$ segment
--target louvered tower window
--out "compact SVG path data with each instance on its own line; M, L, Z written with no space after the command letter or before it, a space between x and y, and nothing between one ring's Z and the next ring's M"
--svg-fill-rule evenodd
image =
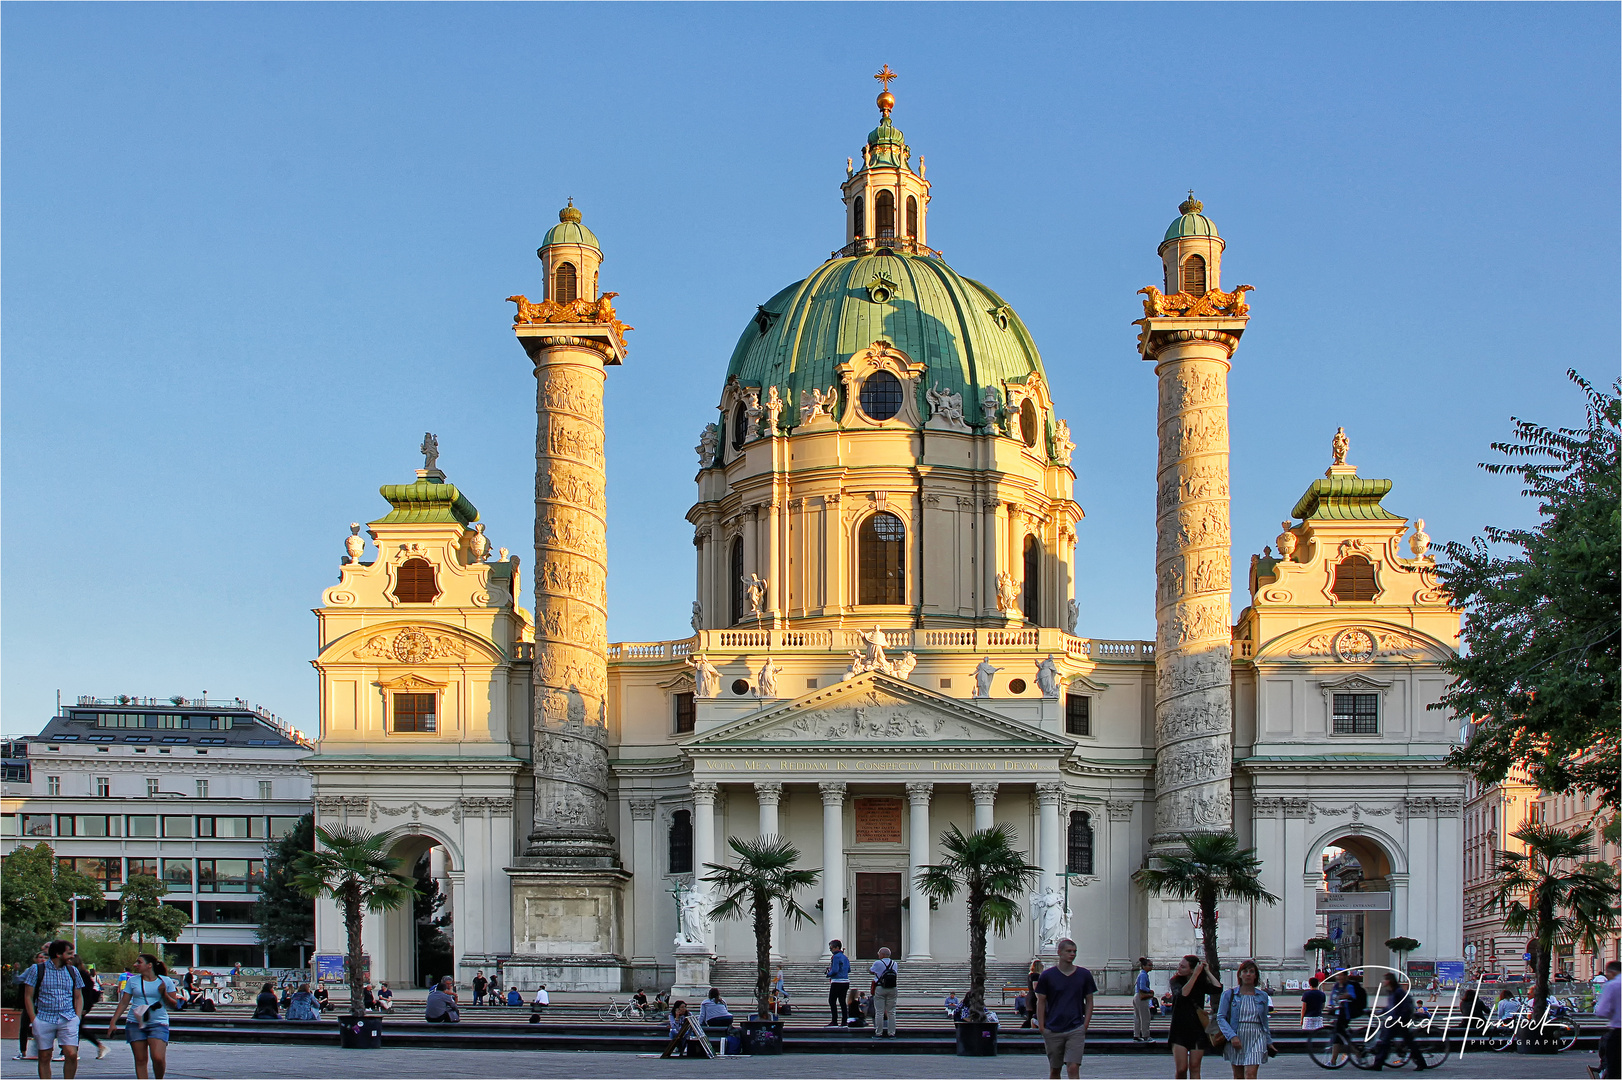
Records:
M895 200L892 192L885 190L878 193L875 199L875 216L876 236L883 238L895 237Z
M1040 609L1039 599L1042 555L1041 544L1034 535L1028 535L1025 540L1023 552L1023 599L1022 608L1025 620L1033 624L1039 623Z
M395 599L402 603L430 603L439 595L434 568L427 560L420 558L411 558L402 563L396 571Z
M1202 296L1207 290L1207 271L1206 262L1201 255L1192 255L1183 263L1183 270L1182 291L1195 296Z
M742 621L745 608L745 592L743 580L744 562L743 541L739 536L732 541L729 560L730 578L730 622L735 625Z
M553 299L559 303L566 303L571 302L578 298L578 290L577 271L573 264L568 262L564 262L559 264L554 273L554 280Z
M918 205L916 197L909 196L906 203L907 221L907 236L915 239L918 235Z
M1093 845L1093 831L1088 812L1076 811L1070 814L1067 842L1067 872L1074 874L1090 875L1094 872Z
M1337 564L1331 591L1339 600L1372 601L1377 593L1374 567L1369 560L1359 555L1351 555Z
M854 235L858 238L863 237L866 231L865 210L865 199L859 195L855 198L854 209Z
M905 530L900 518L882 511L873 515L864 522L859 533L858 549L859 571L858 604L904 604L904 558Z

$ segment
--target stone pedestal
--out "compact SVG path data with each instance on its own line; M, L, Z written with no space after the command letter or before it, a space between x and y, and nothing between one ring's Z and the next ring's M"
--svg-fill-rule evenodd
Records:
M1182 955L1203 955L1203 937L1190 919L1189 912L1198 910L1197 902L1146 896L1145 930L1145 954L1153 961L1158 972L1174 971ZM1252 955L1252 930L1249 905L1223 902L1218 907L1218 949L1224 965L1223 984L1233 986L1233 970L1243 959Z
M529 987L545 983L548 989L618 993L626 989L625 974L628 968L623 941L625 890L631 876L623 871L547 867L543 859L521 858L509 870L512 892L513 954L502 967L510 982Z
M711 965L714 955L707 945L678 946L675 951L675 982L671 992L671 1001L685 999L691 1004L701 1001L706 997L711 986Z

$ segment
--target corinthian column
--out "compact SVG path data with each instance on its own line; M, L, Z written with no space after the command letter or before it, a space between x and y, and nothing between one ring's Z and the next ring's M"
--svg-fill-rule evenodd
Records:
M934 785L926 782L908 783L906 789L910 809L909 856L911 871L908 877L910 946L906 958L910 961L926 961L931 959L931 913L929 899L915 887L915 878L929 863L930 831L930 804Z
M1155 361L1158 380L1156 727L1156 807L1153 846L1166 846L1189 831L1222 831L1231 827L1232 714L1231 709L1231 547L1230 540L1227 375L1244 318L1145 318L1144 355Z

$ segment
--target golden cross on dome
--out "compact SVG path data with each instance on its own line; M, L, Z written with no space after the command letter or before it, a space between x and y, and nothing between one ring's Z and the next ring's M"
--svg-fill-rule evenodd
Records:
M888 92L888 86L889 82L898 76L896 72L891 71L886 63L882 67L881 71L873 76L876 80L880 80L884 90Z

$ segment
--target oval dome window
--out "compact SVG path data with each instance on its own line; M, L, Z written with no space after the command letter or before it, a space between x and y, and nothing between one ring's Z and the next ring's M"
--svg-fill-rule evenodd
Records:
M895 416L900 410L902 402L902 385L895 375L887 371L876 371L863 381L859 399L863 413L871 419L878 421L887 420Z
M1022 434L1025 444L1029 447L1035 447L1038 439L1038 431L1039 417L1038 412L1032 401L1028 397L1022 405L1020 412Z

